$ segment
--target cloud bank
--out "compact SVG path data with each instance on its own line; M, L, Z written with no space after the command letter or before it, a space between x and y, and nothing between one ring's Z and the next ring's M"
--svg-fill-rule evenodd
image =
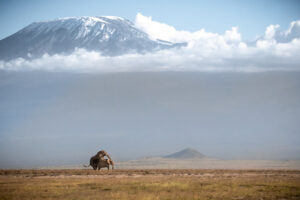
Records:
M141 54L130 54L113 57L103 56L100 52L87 51L84 49L76 49L71 55L45 55L39 59L26 60L22 58L17 59L6 62L0 60L0 69L5 70L36 70L59 71L94 72L116 72L139 71L230 71L255 72L281 70L293 71L294 70L300 71L300 20L291 22L288 30L280 30L280 25L271 25L267 27L264 34L253 42L248 43L242 40L242 36L239 32L238 27L233 27L222 34L208 32L204 29L195 32L183 31L178 31L172 26L155 21L151 18L138 13L135 20L135 26L148 34L151 39L155 40L159 39L174 42L186 42L187 46L179 48L158 51L153 53Z

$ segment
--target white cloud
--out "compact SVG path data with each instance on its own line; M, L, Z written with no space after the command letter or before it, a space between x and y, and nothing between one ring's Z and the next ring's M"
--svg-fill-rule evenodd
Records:
M276 31L277 33L277 29L281 26L277 25L271 25L266 28L264 39L265 38L267 40L272 40L276 38L274 38Z
M9 70L33 70L64 71L93 72L143 71L164 71L168 70L177 71L233 71L256 72L274 70L300 70L300 21L295 21L291 23L289 29L285 31L279 31L279 25L271 25L266 28L265 34L261 37L253 44L248 44L242 40L242 36L238 31L238 27L233 27L221 34L207 32L203 29L195 32L179 31L169 25L154 21L149 17L144 16L138 12L135 22L135 26L146 32L153 39L160 39L175 42L186 42L188 46L178 49L163 50L154 53L142 54L131 54L113 57L106 57L97 52L93 52L82 49L77 49L70 55L45 55L40 58L31 60L17 59L8 62L0 61L0 69Z

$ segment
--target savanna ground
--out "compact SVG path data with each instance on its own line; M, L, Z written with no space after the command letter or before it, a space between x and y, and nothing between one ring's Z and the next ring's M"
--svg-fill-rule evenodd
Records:
M118 170L107 172L107 170L96 171L84 169L76 170L0 170L0 199L53 199L58 200L62 199L66 200L73 199L137 199L141 200L146 199L168 199L172 200L179 199L218 199L222 200L231 199L253 199L257 200L264 199L300 199L300 170Z

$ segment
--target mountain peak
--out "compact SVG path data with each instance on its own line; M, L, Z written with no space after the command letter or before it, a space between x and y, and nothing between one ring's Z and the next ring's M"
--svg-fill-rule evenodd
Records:
M113 20L126 20L124 18L116 16L103 16L101 17L107 18Z
M72 20L91 21L91 20L100 22L104 23L108 23L109 22L104 20L108 20L111 21L109 20L122 21L129 21L121 17L115 16L81 16L77 17L73 16L75 17L66 17L58 18L53 20L45 21L40 21L42 22L46 22L61 21Z
M182 159L200 159L205 157L206 156L196 150L192 148L187 148L182 150L169 155L164 156L164 158Z
M134 25L131 21L117 16L105 16L95 17L84 16L80 17L72 17L60 18L48 21L36 22L31 24L12 35L0 41L0 60L9 60L21 57L21 58L30 59L41 57L45 54L51 55L58 54L71 54L77 47L89 51L94 51L99 52L103 55L108 56L116 56L133 53L137 53L141 54L160 50L184 46L186 44L176 43L172 43L167 41L153 40L149 38L148 34L137 28Z

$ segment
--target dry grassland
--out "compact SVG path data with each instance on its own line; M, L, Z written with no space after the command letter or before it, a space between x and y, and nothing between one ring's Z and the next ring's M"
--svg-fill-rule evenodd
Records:
M221 199L219 200L233 199L237 200L244 199L256 200L265 199L300 199L300 171L296 170L114 170L114 172L86 170L0 170L0 199L14 199L18 200L33 199L53 199L58 200L62 199L66 200L95 199L136 199L140 200L147 199L168 199L172 200L181 199Z

